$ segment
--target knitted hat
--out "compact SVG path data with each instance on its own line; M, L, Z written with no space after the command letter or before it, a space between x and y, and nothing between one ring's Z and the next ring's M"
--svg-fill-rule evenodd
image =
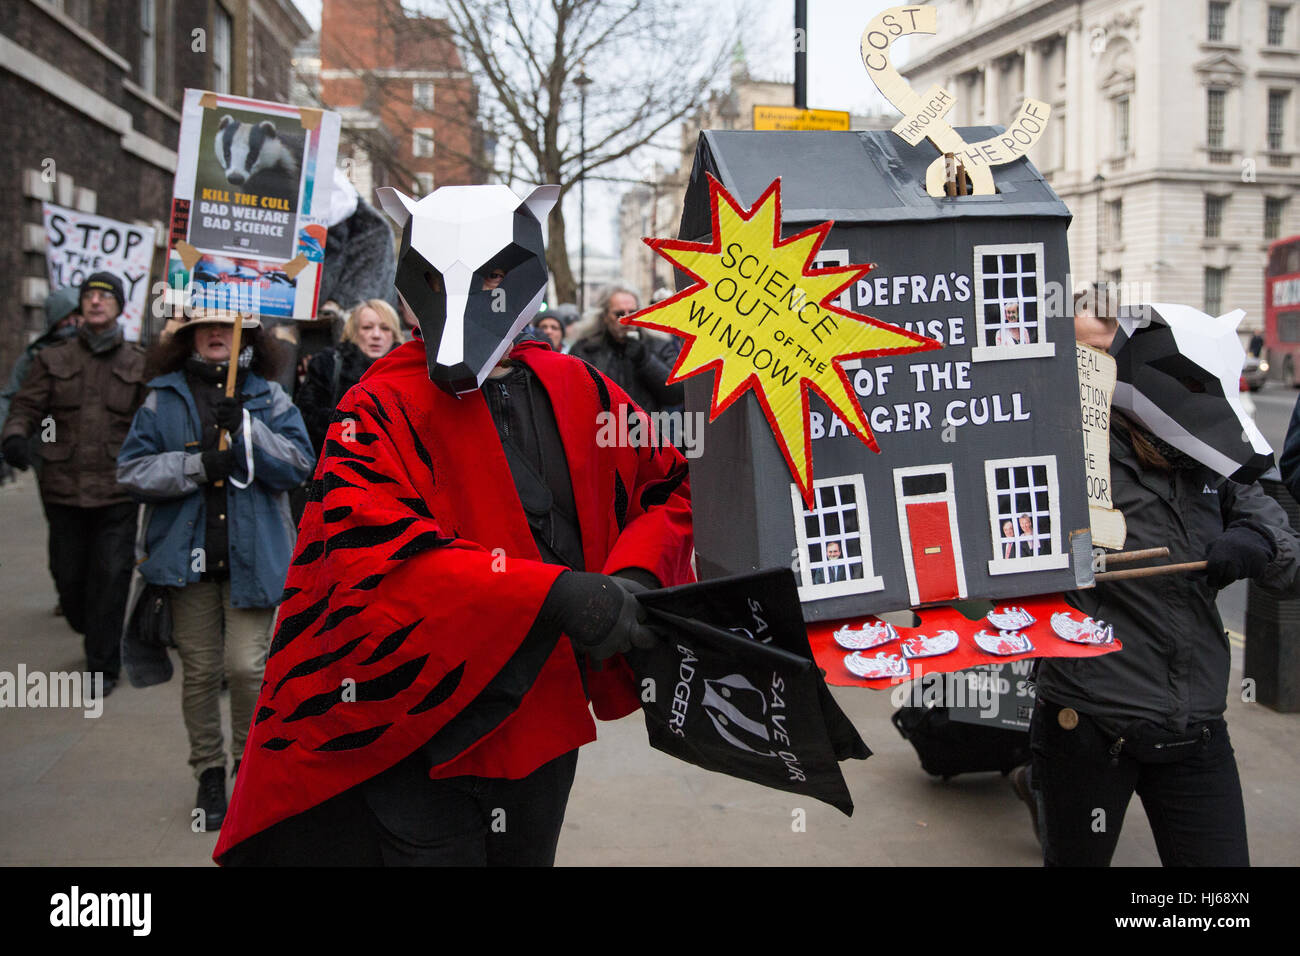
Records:
M115 298L120 312L125 309L125 300L123 284L119 277L109 272L98 272L88 277L82 284L79 291L79 296L84 296L88 291L95 290L110 292Z
M46 297L44 304L47 330L51 329L68 316L79 309L80 294L78 288L67 286L55 290Z

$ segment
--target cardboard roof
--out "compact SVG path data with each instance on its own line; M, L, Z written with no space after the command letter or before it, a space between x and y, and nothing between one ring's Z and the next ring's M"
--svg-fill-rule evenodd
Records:
M938 153L928 142L912 148L891 131L807 132L733 131L708 130L700 134L679 235L683 239L698 240L709 235L711 226L705 172L711 173L745 206L751 205L778 175L782 178L782 219L789 224L833 220L840 224L1000 217L1072 218L1069 210L1026 157L992 169L998 195L934 199L925 192L925 170ZM960 127L959 131L968 143L1000 134L1004 127Z

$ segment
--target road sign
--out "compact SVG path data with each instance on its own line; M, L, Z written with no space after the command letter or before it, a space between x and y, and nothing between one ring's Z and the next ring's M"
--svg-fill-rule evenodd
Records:
M753 129L767 131L846 131L850 129L850 115L848 111L808 109L801 109L793 107L754 105L753 110Z

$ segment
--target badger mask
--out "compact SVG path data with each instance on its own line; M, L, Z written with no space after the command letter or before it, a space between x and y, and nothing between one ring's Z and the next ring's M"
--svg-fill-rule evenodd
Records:
M528 324L542 302L548 283L542 225L559 196L559 186L538 186L523 201L504 185L442 187L417 201L388 186L377 191L383 208L403 228L395 284L401 299L418 320L425 344L430 379L452 395L477 390L519 333ZM500 268L506 274L496 289L484 288L491 274Z
M1117 363L1117 380L1112 406L1129 414L1154 435L1227 478L1244 483L1254 482L1273 465L1271 448L1240 403L1239 381L1245 353L1235 330L1246 313L1240 309L1217 319L1187 305L1152 304L1122 308L1117 315L1118 329L1109 350Z

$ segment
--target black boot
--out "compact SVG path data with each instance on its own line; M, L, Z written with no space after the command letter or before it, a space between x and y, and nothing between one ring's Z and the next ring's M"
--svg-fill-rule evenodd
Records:
M219 830L227 811L227 801L225 783L225 767L211 767L201 773L196 798L196 806L203 814L202 822L204 830L210 832Z

